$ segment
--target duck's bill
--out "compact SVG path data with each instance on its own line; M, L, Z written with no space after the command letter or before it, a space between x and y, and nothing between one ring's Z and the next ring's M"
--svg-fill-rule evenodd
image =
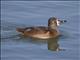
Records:
M57 21L57 26L58 26L63 23L68 22L65 20L57 20L56 23Z
M62 23L68 22L65 20L61 20L63 21L59 21Z

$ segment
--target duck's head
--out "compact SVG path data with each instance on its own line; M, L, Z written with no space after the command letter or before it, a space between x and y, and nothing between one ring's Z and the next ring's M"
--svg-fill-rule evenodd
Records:
M55 28L61 25L63 23L68 21L64 20L59 20L59 19L55 17L51 17L50 19L49 17L48 23L48 27L53 28Z

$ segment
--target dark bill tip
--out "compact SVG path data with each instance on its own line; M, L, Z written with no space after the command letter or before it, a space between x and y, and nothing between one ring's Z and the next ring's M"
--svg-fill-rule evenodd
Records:
M67 22L67 20L62 21L65 22Z
M66 20L63 20L59 22L64 23L68 21Z

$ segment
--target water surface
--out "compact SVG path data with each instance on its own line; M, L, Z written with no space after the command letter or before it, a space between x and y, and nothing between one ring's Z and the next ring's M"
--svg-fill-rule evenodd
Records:
M58 60L79 60L79 39L80 41L79 36L80 36L79 27L79 16L80 18L79 9L79 4L80 2L74 1L76 2L70 1L52 1L51 2L49 1L41 2L35 1L36 2L32 1L28 2L30 1L2 1L1 4L1 59L4 60L55 60L53 59ZM30 38L26 38L18 34L20 33L16 32L16 28L19 27L32 26L43 25L47 26L47 22L48 20L51 16L54 16L59 18L60 19L64 19L68 21L68 22L60 26L59 29L62 35L62 36L57 39L49 40L47 41L46 39L45 41L36 39L36 40ZM63 50L56 52L58 51L54 51L55 49L55 47L59 47L59 48L63 49Z

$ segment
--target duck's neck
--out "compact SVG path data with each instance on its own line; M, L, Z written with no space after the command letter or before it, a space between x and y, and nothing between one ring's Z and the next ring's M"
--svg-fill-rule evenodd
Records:
M48 27L51 29L55 29L56 31L57 27L57 26L53 24L49 24Z
M58 32L59 33L58 27L55 25L48 25L48 29L52 31L54 31L54 30Z

